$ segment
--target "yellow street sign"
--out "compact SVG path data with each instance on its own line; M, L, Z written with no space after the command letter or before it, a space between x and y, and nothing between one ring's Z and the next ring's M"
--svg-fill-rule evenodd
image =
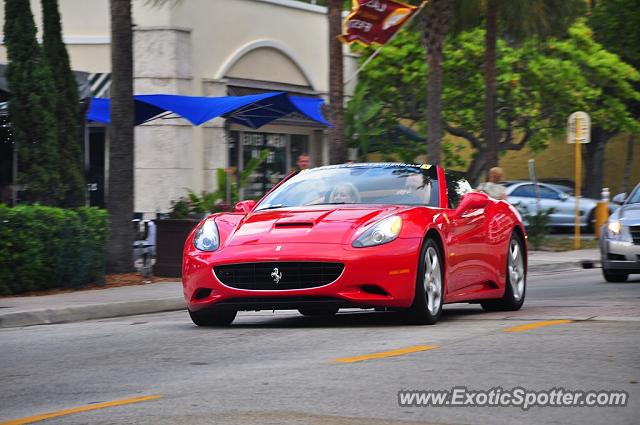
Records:
M590 116L586 112L578 111L573 113L569 116L567 133L568 137L568 143L572 144L577 142L582 143L590 143Z
M568 143L575 143L575 211L574 234L574 249L580 249L580 220L581 216L579 207L581 194L582 168L582 163L581 144L590 142L590 117L586 112L578 111L573 113L569 116L567 134L568 132Z

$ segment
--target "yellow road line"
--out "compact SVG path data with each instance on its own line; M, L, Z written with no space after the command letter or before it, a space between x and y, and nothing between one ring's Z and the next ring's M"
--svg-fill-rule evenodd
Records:
M337 363L353 363L367 360L398 356L423 351L431 350L441 347L438 345L420 345L396 349L387 351L369 354L351 357L338 358L333 360L332 362Z
M544 321L527 324L503 329L503 331L508 332L521 332L548 326L563 324L570 323L574 320L551 320L549 321Z
M61 416L95 410L110 407L142 402L161 398L161 395L152 395L150 396L144 396L106 402L93 404L80 407L55 411L27 417L0 422L0 425L20 425L33 423Z

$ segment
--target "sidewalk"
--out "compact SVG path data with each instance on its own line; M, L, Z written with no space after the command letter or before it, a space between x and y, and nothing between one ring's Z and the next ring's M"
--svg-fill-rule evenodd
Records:
M117 287L113 288L72 292L52 295L0 298L0 328L16 327L82 321L186 309L181 284L177 281L156 283L145 285ZM593 266L599 267L599 252L596 248L576 251L558 252L530 251L529 256L529 273L580 268L583 261L593 262Z
M586 249L560 252L542 251L529 251L529 263L528 272L540 272L560 270L565 270L573 268L584 268L600 267L600 250L596 248L594 249Z
M0 298L0 328L71 322L178 310L185 309L185 303L182 293L182 286L180 282L162 282L145 285L127 286L104 289L88 290L51 295Z

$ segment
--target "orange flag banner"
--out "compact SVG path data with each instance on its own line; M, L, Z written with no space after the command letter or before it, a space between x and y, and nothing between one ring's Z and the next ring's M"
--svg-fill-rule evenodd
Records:
M355 41L364 45L369 45L373 43L383 45L390 40L393 36L416 12L419 8L394 0L353 0L353 5L352 10L345 20L343 26L343 34L338 37L344 43L351 43Z

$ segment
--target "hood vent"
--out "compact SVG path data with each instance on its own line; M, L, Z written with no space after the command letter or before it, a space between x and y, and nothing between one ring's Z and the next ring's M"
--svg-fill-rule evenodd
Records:
M310 228L314 226L313 222L280 222L275 224L275 228Z

